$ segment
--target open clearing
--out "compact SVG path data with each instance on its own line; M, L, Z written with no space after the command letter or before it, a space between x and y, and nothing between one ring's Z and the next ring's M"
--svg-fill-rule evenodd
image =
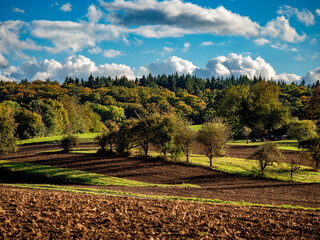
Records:
M286 182L245 177L212 170L205 167L187 166L183 164L175 163L177 164L153 160L145 160L142 158L130 158L110 156L105 156L81 154L64 154L57 152L53 152L49 154L39 154L40 152L57 149L59 148L54 145L43 145L39 146L27 146L21 147L17 153L1 159L5 160L25 162L63 168L78 170L144 182L162 184L194 184L200 186L200 188L182 188L176 187L164 188L149 186L138 187L120 186L112 186L102 187L111 190L143 194L154 195L189 197L212 199L219 199L227 201L242 201L253 203L277 205L287 205L320 208L320 184ZM246 158L255 149L247 148L240 146L236 146L228 149L228 155ZM7 182L15 182L19 179L7 177ZM83 144L80 147L93 147L93 145ZM288 154L294 155L297 153L288 151ZM38 182L35 177L31 182Z
M100 196L72 193L30 189L22 189L0 185L0 239L64 239L68 238L85 239L98 239L102 238L117 239L228 239L232 238L261 239L320 239L320 212L288 209L206 204L177 201L140 199L120 197Z

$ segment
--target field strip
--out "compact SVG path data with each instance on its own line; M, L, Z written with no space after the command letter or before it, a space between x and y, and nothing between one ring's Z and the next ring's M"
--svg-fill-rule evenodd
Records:
M194 187L199 188L199 186L192 184L159 184L149 183L137 181L109 176L77 170L73 170L64 168L58 168L45 165L32 164L28 163L18 162L12 162L8 161L0 160L0 169L3 169L7 171L18 172L25 174L30 178L39 176L47 179L54 180L64 181L65 183L74 184L95 185L104 186L108 186L112 185L117 186L143 186L166 187L178 187L185 188Z
M226 201L218 199L191 198L171 196L149 195L143 194L139 194L124 192L110 190L104 189L99 189L71 187L55 185L37 184L0 184L0 185L7 186L23 188L49 190L71 192L75 193L90 194L110 196L121 197L126 197L142 199L169 200L174 201L179 201L194 202L215 204L226 205L247 206L256 207L279 208L292 209L301 210L320 211L320 208L314 208L298 206L286 205L280 205L260 204L250 203L242 201L237 202L233 201Z

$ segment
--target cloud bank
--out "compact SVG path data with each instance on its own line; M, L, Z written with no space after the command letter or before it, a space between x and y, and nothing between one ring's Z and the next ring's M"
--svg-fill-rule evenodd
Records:
M30 61L22 63L15 71L8 72L8 70L4 70L2 75L8 79L12 79L13 78L19 81L22 79L26 78L30 80L38 80L36 79L44 80L49 78L51 80L56 80L60 82L63 82L66 76L76 78L82 78L87 79L91 73L96 76L103 76L120 77L124 75L131 79L135 79L135 75L130 67L122 64L106 64L97 66L94 62L87 58L81 55L77 56L72 56L68 57L61 62L59 62L53 59L50 60L46 59L42 62Z
M162 61L157 60L149 64L136 69L123 64L108 63L101 65L97 65L90 59L81 55L75 56L70 56L60 62L53 59L50 60L46 59L42 62L32 61L25 61L18 67L11 66L7 68L3 68L0 74L0 79L7 81L19 81L25 78L29 80L45 80L49 78L56 81L63 82L66 76L70 77L87 79L90 74L97 76L103 76L120 77L124 75L131 79L152 73L153 75L164 74L186 74L195 75L202 78L221 77L227 77L245 75L251 79L255 76L257 77L261 76L267 80L273 79L279 81L284 81L288 83L294 82L300 82L303 78L307 84L312 84L320 79L320 67L310 71L306 75L302 77L294 74L284 73L277 74L273 67L262 58L260 57L253 59L249 56L245 56L232 53L227 56L221 56L208 60L206 67L200 68L189 61L175 56L170 57ZM5 63L5 59L0 56L0 60Z

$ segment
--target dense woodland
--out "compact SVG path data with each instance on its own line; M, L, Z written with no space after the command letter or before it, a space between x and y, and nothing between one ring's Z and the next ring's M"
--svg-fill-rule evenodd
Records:
M2 106L10 106L14 111L14 119L17 124L17 136L21 139L60 134L68 132L76 133L93 132L99 132L107 121L112 121L118 123L125 119L136 118L150 113L173 114L188 120L197 125L219 117L232 129L233 137L241 137L245 126L251 129L250 137L258 138L267 134L286 134L288 123L294 119L309 119L316 120L320 119L320 86L319 81L312 86L301 83L300 85L269 81L259 78L249 79L245 76L234 78L202 79L188 75L163 75L155 77L151 75L131 81L124 77L113 79L109 77L96 77L90 76L87 80L67 78L63 84L49 80L28 82L24 80L19 83L13 82L0 82L0 101Z

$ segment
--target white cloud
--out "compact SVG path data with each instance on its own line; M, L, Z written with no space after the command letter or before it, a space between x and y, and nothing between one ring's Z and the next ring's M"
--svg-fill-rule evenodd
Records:
M87 16L90 22L96 23L99 22L99 21L104 15L101 11L100 9L96 8L97 7L93 4L91 5L90 5L88 9Z
M161 62L158 60L146 66L140 68L138 74L139 76L146 75L150 73L154 75L163 74L172 74L176 73L181 74L192 74L197 67L191 62L180 58L175 56L173 56L166 59Z
M92 54L98 54L102 52L102 49L99 47L94 47L96 48L89 49L88 52Z
M38 38L43 39L49 40L53 43L54 47L46 47L46 50L52 53L55 53L66 50L71 50L74 52L81 51L83 47L95 47L96 43L104 40L109 41L121 38L121 32L122 30L115 26L111 25L96 24L85 22L59 21L51 21L41 20L39 21L33 21L32 24L33 26L32 35Z
M261 32L262 36L269 36L274 38L278 38L284 41L289 42L300 42L305 40L306 36L305 34L301 35L298 34L295 29L290 26L289 22L290 21L283 16L278 16L277 18L267 23L266 27L263 28Z
M274 70L270 64L265 62L260 56L253 60L250 56L244 56L233 53L228 56L229 57L221 56L212 59L208 61L206 68L196 69L194 73L198 76L204 78L209 78L213 76L216 77L228 77L232 76L238 77L241 75L246 75L250 78L253 78L255 76L261 76L267 79L275 78L276 74L275 70Z
M263 45L268 44L271 42L269 40L262 38L258 38L260 39L256 39L255 38L254 43L258 45Z
M316 9L315 11L318 16L320 16L320 9Z
M8 65L8 61L0 52L0 68L5 67Z
M53 59L50 60L46 59L42 62L32 61L25 62L20 65L17 72L7 73L6 77L9 79L15 78L13 79L20 80L26 78L30 80L34 80L38 79L43 80L49 78L52 80L56 80L60 82L63 82L66 76L77 78L75 77L87 79L90 74L97 76L103 76L120 77L126 75L130 79L135 79L135 75L132 69L126 65L120 64L106 64L97 66L94 62L87 58L81 55L77 56L72 56L68 57L61 62L59 62Z
M61 11L66 12L71 12L72 10L72 8L70 7L72 7L70 3L65 3L67 4L62 5L60 9Z
M276 74L275 80L284 81L288 83L295 82L300 82L302 78L300 78L302 77L294 74L281 73L283 74L277 75Z
M295 52L299 50L295 48L291 48L289 49L287 44L283 44L278 43L274 44L271 44L271 47L275 49L282 50L290 51Z
M173 48L167 47L166 47L161 48L165 51L163 52L169 53L173 51Z
M306 9L301 10L301 11L296 8L286 5L279 7L279 10L276 12L279 14L287 16L287 17L296 16L298 20L299 21L303 23L307 26L314 25L315 23L314 15L308 10Z
M105 50L103 54L105 57L110 58L116 57L121 55L125 55L120 51L119 51L112 49L108 49L110 50Z
M181 50L184 52L186 52L190 49L191 45L189 42L185 42L184 44L184 48Z
M260 57L253 59L249 56L244 56L232 53L228 56L221 56L212 59L208 61L206 68L198 68L192 73L202 78L221 77L232 77L230 76L238 77L241 75L247 75L251 80L254 76L258 77L260 76L268 80L272 79L275 80L282 80L290 84L293 81L300 81L301 77L297 75L284 73L277 75L273 67L262 58Z
M214 45L214 42L210 41L205 41L207 42L203 42L199 45L201 46L205 46L203 47Z
M317 68L308 72L303 78L306 82L308 84L312 84L319 80L320 82L320 67Z
M21 9L17 7L13 7L12 11L18 13L24 13L25 12L24 9Z
M25 40L20 40L20 32L26 30L24 29L30 26L24 22L20 21L7 21L5 22L0 22L0 53L4 53L7 54L11 52L12 51L18 52L25 49L32 50L39 50L42 48L41 47L37 45L34 41L28 38Z
M138 33L146 37L157 37L157 35L152 33L167 30L166 34L162 33L165 36L170 36L174 35L169 31L173 29L175 30L174 36L185 34L185 32L198 33L207 33L221 35L236 35L250 37L259 35L259 25L251 20L247 17L233 13L221 6L214 9L201 7L195 4L183 2L179 0L172 0L160 2L153 0L138 0L130 1L116 0L112 2L100 2L100 5L109 12L109 21L126 26L132 26L141 25L138 29Z

